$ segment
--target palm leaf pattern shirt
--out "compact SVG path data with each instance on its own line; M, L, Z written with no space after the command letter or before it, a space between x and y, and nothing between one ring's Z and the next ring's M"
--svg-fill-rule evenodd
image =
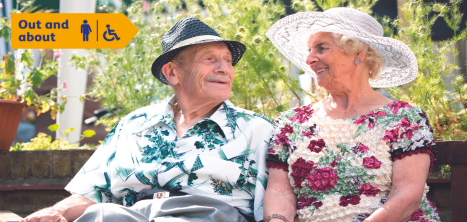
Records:
M249 215L255 215L256 220L262 220L263 216L262 201L267 182L267 171L265 159L268 146L268 142L272 135L273 126L271 121L265 117L250 111L236 107L231 102L227 100L222 103L213 115L198 122L181 137L177 138L172 106L177 98L173 97L168 103L162 103L141 108L124 117L109 133L101 145L66 187L67 191L81 195L98 203L116 203L130 206L134 204L135 198L143 188L161 189L184 192L193 195L201 195L221 200L235 207L242 213Z

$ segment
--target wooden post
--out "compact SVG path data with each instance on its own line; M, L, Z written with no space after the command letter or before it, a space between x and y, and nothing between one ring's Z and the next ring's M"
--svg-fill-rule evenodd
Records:
M462 222L466 221L467 215L467 165L451 165L451 182L452 214L452 222ZM465 148L467 152L467 148L463 147Z

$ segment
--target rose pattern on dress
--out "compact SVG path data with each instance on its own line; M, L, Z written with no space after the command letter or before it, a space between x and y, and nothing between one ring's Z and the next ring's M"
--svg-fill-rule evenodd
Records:
M394 101L393 103L386 105L391 109L392 109L393 116L394 114L395 116L397 112L398 114L399 109L403 108L407 108L411 109L413 108L409 103L402 101Z
M343 207L347 207L350 204L355 205L359 204L361 199L360 196L356 195L348 194L345 196L341 196L339 205Z
M356 153L365 153L369 150L368 146L365 145L361 143L358 144L358 145L352 148L353 152Z
M368 168L375 169L381 168L380 167L382 163L382 162L378 160L373 156L369 157L367 157L363 158L363 165Z
M333 189L338 179L337 174L333 169L329 167L325 167L325 168L314 169L316 170L308 176L308 186L314 191L325 191Z
M314 162L312 161L306 161L302 158L299 158L296 162L291 165L292 169L291 177L292 176L293 177L295 186L296 188L300 189L302 188L301 184L305 178L307 178L311 171L315 168L314 166Z
M411 105L404 102L396 101L383 107L353 119L335 120L323 116L320 107L306 106L297 108L281 113L280 117L275 121L276 125L275 135L271 141L267 164L288 171L290 182L297 196L297 206L299 218L303 221L362 221L385 203L391 188L391 172L392 162L407 156L419 153L429 153L433 158L436 151L431 127L426 115L420 107ZM436 208L423 196L420 205L421 214L418 221L425 221L434 222L439 220ZM288 142L283 146L283 140Z
M314 152L318 153L322 151L322 150L326 145L323 139L318 139L320 140L311 140L307 148L311 151Z
M304 107L299 107L294 109L295 111L296 112L294 117L290 117L289 120L293 121L297 121L297 119L299 123L303 123L305 122L312 116L313 112L313 111L310 106L302 106Z
M386 135L381 139L387 141L387 143L391 143L395 142L399 139L405 137L410 140L413 136L413 131L419 129L419 125L412 125L410 121L405 117L403 117L400 123L394 126L395 127L391 130L387 130L385 131Z
M365 183L358 189L359 193L359 195L361 195L363 194L367 196L371 196L375 197L380 191L380 189L376 187L371 186L369 183Z
M385 111L381 111L375 112L373 111L369 113L370 114L360 116L357 120L354 121L354 123L359 124L363 124L367 122L368 122L368 125L369 129L373 129L376 124L379 115L380 116L386 116L386 112Z

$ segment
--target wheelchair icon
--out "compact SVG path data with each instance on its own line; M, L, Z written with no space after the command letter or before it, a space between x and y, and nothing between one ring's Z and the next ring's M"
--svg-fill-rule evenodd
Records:
M114 31L116 30L110 29L110 25L108 23L106 26L107 28L107 32L106 30L103 34L103 38L107 41L112 41L116 39L117 41L120 40L120 39ZM112 38L107 38L107 35L112 36Z

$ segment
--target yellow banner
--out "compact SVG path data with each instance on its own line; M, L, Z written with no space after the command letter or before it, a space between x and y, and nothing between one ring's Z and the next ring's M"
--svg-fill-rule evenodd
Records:
M26 13L24 14L12 14L11 21L11 44L13 49L43 49L47 48L56 49L120 49L126 46L130 41L139 31L124 14L118 13L60 13L56 14L42 13Z

